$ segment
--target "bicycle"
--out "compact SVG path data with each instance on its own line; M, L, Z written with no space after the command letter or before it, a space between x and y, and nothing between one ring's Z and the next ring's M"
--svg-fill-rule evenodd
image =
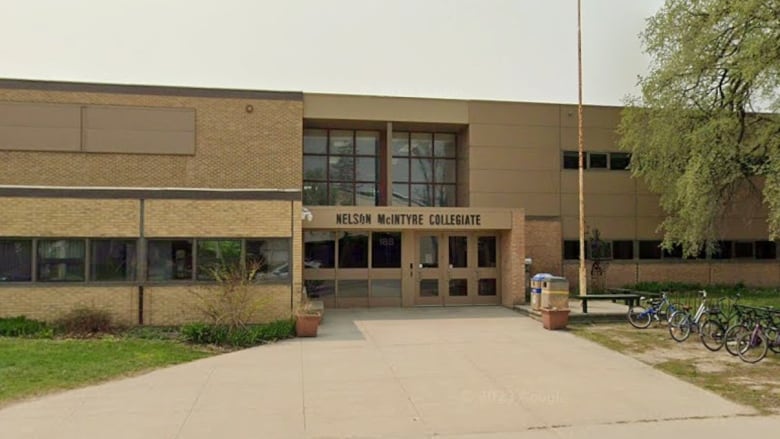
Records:
M741 295L737 294L730 304L726 302L730 299L726 297L718 299L718 305L708 310L707 319L700 327L699 333L702 344L711 351L719 351L724 345L724 339L730 322L735 315L737 303Z
M764 309L747 306L736 305L734 321L729 326L724 334L722 342L727 352L733 356L738 356L738 349L737 342L739 338L743 334L750 331L755 325L758 318L758 313Z
M780 313L766 308L763 315L759 316L752 331L742 334L737 341L737 349L739 357L744 361L750 363L757 363L766 357L769 347L776 353L780 350L780 326L777 322L775 315L780 317Z
M676 311L671 316L669 320L669 331L672 338L678 342L683 342L690 336L691 332L700 332L700 326L704 323L703 319L706 320L709 310L707 306L707 292L703 290L698 292L702 296L702 300L693 318L691 317L686 309Z
M631 325L639 329L648 328L653 320L660 322L659 314L664 316L664 320L668 321L673 313L681 309L677 307L669 300L666 292L662 292L662 296L660 299L654 298L649 301L649 306L643 307L638 305L630 307L627 314L627 319ZM640 302L647 299L644 297L640 297Z

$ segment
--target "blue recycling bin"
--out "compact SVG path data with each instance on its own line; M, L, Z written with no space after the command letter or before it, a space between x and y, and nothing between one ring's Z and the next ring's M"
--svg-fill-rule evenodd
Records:
M537 310L541 309L541 296L543 283L554 277L552 274L546 273L539 273L534 275L531 279L531 306L533 310Z

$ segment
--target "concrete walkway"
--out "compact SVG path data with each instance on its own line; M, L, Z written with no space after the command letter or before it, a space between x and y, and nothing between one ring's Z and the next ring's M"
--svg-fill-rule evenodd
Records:
M765 437L780 430L780 418L753 416L753 411L659 372L639 362L564 332L543 331L540 323L501 307L391 310L328 310L318 339L295 340L210 358L131 378L20 403L0 410L0 438L288 438L411 437L494 438L655 437L665 434L720 437L743 436Z

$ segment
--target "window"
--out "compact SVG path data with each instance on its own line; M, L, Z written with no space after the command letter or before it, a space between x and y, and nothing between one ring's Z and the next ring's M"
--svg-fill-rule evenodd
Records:
M372 268L401 268L401 232L373 232L371 237L372 239Z
M372 206L378 204L379 162L378 158L379 140L379 131L372 131L305 129L304 134L304 148L303 167L304 179L303 202L307 205L365 205Z
M564 240L564 259L573 260L579 260L579 240Z
M563 169L579 169L579 153L576 151L563 151Z
M342 232L338 242L339 254L339 268L368 268L368 232Z
M608 165L608 153L588 153L588 169L607 169Z
M612 255L613 259L618 260L630 260L634 259L634 242L630 240L616 240L612 242Z
M610 153L610 170L628 170L629 168L631 156L629 153Z
M455 133L394 132L392 144L392 199L390 204L396 206L455 206L457 202L456 197L457 170L456 153L457 146Z
M587 250L587 259L612 259L612 243L608 241L600 240L598 242L590 241Z
M90 241L90 271L89 280L94 281L114 281L119 282L136 280L137 241L125 239L97 239Z
M671 250L667 249L662 249L663 259L681 259L683 252L682 246L678 244L674 244Z
M32 240L4 239L0 241L0 282L28 282L32 280Z
M335 268L335 234L332 232L306 231L304 234L304 268Z
M755 241L755 253L756 259L776 259L776 243L773 241Z
M482 236L478 237L477 244L478 267L497 267L497 246L496 237L492 236Z
M193 272L193 244L192 240L180 239L182 240L150 240L148 243L148 252L147 279L153 281L176 280L191 280Z
M216 274L225 269L234 269L238 268L241 258L241 240L197 240L197 280L214 280Z
M37 281L53 281L60 282L85 281L85 240L81 239L67 239L51 240L47 239L37 241Z
M734 242L734 258L754 258L753 246L753 242Z
M662 252L660 247L661 241L657 241L639 241L639 259L661 259Z
M717 249L711 256L712 259L732 259L732 241L718 241L717 245Z
M282 282L289 280L290 252L290 242L289 238L271 238L269 239L255 239L246 241L246 264L249 270L256 270L255 277L255 281L273 282L277 281Z

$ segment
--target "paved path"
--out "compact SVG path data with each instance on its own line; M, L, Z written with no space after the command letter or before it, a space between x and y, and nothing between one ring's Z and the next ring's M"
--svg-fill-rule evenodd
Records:
M543 331L540 323L501 307L391 310L328 310L319 338L295 340L205 359L139 376L17 404L0 411L0 438L286 438L409 437L495 438L656 437L662 433L717 437L763 436L780 430L780 417L755 417L753 411L659 372L639 362L564 332Z

